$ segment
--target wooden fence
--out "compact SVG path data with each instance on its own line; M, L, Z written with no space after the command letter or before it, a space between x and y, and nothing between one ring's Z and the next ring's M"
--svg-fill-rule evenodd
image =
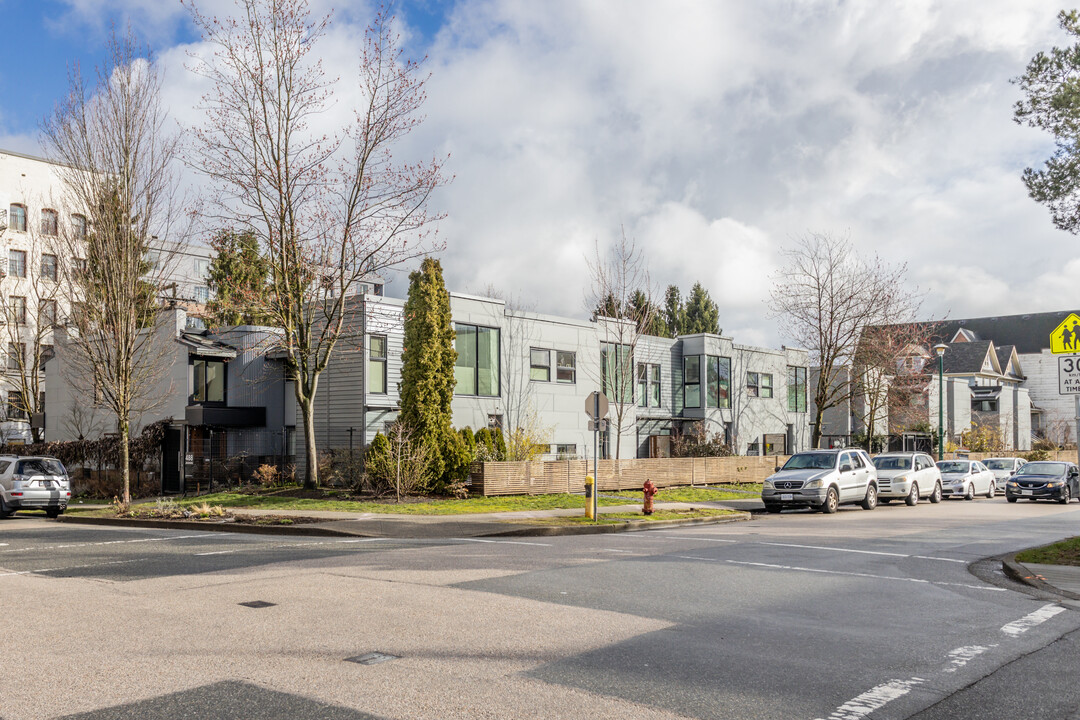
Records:
M761 482L787 461L787 456L732 456L708 458L674 458L603 460L598 463L599 489L605 491L640 489L648 478L658 487L687 486L726 483L748 483ZM576 461L492 462L475 463L472 468L469 489L471 494L488 496L526 494L583 493L585 476L592 473L592 462ZM966 457L975 460L1024 454L1015 452L946 454L947 458ZM1075 450L1050 451L1048 459L1075 462L1077 458Z
M724 483L741 483L760 482L786 461L786 456L733 456L709 458L672 458L612 460L598 461L598 486L601 491L640 489L648 478L658 487L685 486ZM485 496L519 494L583 493L585 476L592 473L592 462L572 461L502 462L486 462L474 464L471 475L470 493Z

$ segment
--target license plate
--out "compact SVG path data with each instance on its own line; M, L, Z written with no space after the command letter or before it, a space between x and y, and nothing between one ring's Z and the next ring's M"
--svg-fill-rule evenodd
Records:
M791 493L782 493L781 496L781 500L784 501L789 501L793 500L793 494Z
M1033 495L1033 491L1031 490L1023 490L1022 489L1021 494L1022 495L1028 496Z

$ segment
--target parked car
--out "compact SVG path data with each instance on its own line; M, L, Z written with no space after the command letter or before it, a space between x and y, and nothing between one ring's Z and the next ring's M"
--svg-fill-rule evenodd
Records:
M834 513L841 504L860 503L864 509L871 510L877 506L877 472L868 455L860 449L816 450L797 453L789 458L785 465L763 483L762 499L768 512L777 513L786 508L808 507L828 513Z
M1010 502L1015 502L1022 497L1031 500L1052 499L1066 505L1073 497L1080 498L1080 472L1076 464L1069 462L1035 461L1024 464L1006 483L1006 499Z
M55 458L38 456L32 457L9 456L0 456L0 517L6 517L21 509L43 509L48 517L55 518L64 512L71 497L70 480L67 472L62 463Z
M933 504L942 500L942 476L933 459L925 453L911 452L882 453L872 459L877 471L878 496L880 501L887 504L893 499L903 499L908 506L917 505L919 498L929 499Z
M1006 483L1009 477L1027 462L1021 458L1007 458L988 458L982 461L985 466L994 474L996 487L997 491L1002 492L1006 491Z
M936 464L941 473L943 497L961 496L966 500L973 500L976 495L983 495L988 498L993 498L996 492L996 486L993 473L977 460L941 460Z

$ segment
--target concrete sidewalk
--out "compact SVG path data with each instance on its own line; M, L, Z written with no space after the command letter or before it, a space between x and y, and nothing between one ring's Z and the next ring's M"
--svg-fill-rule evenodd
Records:
M1074 566L1032 563L1020 563L1011 558L1004 561L1004 569L1013 579L1043 590L1056 593L1075 600L1080 600L1080 567Z
M749 519L750 515L741 507L758 501L737 500L714 503L656 503L656 510L692 509L697 508L740 510L737 515L664 521L638 520L625 520L617 524L561 526L545 525L542 521L549 518L583 516L583 509L560 509L457 515L417 515L305 510L273 510L230 508L235 515L311 518L319 522L287 525L249 525L227 522L82 517L78 514L64 514L58 520L65 523L121 526L211 530L237 532L298 535L307 534L391 538L442 538L523 535L559 535L605 533L664 528L682 525L724 523ZM641 512L641 504L600 507L601 514Z

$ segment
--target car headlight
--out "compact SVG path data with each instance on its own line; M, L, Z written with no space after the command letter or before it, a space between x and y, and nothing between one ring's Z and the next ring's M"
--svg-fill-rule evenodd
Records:
M1053 488L1058 487L1062 485L1062 483L1058 482L1048 482L1047 485L1048 488Z
M911 479L905 475L901 475L893 478L893 483L908 483Z
M763 481L763 490L768 489L774 489L772 481L769 479L767 479Z
M803 487L806 489L813 489L822 487L823 481L822 477L817 479L808 481Z
M1009 481L1007 484L1008 487L1017 487L1018 485L1018 483L1014 481Z

